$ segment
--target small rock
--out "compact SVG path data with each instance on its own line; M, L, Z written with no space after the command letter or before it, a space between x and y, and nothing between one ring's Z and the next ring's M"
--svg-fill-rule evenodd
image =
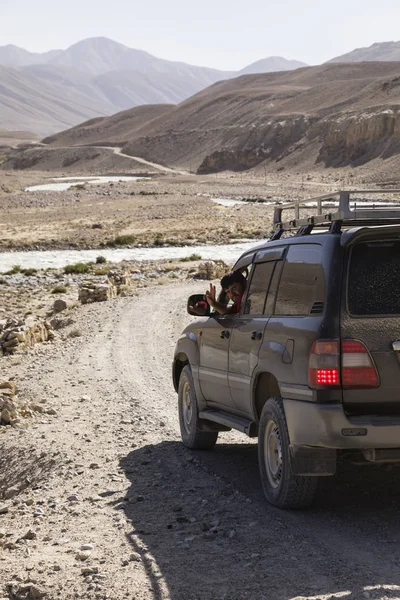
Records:
M81 574L85 576L91 575L98 574L98 567L85 567L81 569Z
M84 561L86 560L90 557L91 553L90 551L80 551L75 555L75 559L80 561Z
M80 397L80 401L83 402L87 401L91 401L91 397L88 395L83 395Z
M129 560L132 562L141 562L141 557L139 553L135 552L129 556Z
M87 544L85 544L81 545L80 550L83 551L92 551L94 549L94 545L89 543Z
M79 499L77 495L75 494L71 494L71 495L67 497L67 501L70 502L79 502Z
M89 467L91 469L99 469L100 467L101 466L97 463L91 463Z
M9 512L9 505L7 504L0 504L0 515L5 514Z
M67 308L67 306L68 306L66 301L61 299L58 299L54 302L53 307L54 311L58 313L61 312Z
M21 539L32 540L36 539L37 537L37 533L30 529Z

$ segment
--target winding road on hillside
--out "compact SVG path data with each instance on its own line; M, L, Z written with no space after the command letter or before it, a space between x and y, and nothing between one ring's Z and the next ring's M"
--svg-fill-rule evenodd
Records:
M182 175L187 176L191 175L191 173L187 171L174 169L157 163L151 162L140 157L136 156L132 156L124 153L122 147L97 146L90 146L93 148L112 150L114 154L118 155L122 157L127 158L146 165L165 173Z
M28 489L18 495L18 503L0 517L0 525L12 543L33 528L36 540L17 545L0 556L0 589L17 572L38 582L55 598L95 598L151 600L330 600L336 598L381 600L400 597L400 565L396 551L400 538L400 469L396 466L377 467L341 466L337 477L322 479L315 507L303 512L280 511L267 504L262 495L258 474L256 444L234 432L222 434L213 452L190 452L179 441L177 398L171 383L171 362L175 341L190 318L185 311L187 296L202 287L198 282L143 289L137 298L124 298L76 309L70 314L74 322L57 342L8 363L8 376L15 376L20 391L27 390L30 397L43 398L56 416L44 415L29 425L25 435L12 430L0 440L0 465L8 485L13 486L19 472L30 473ZM83 546L90 548L84 563L77 556ZM72 328L81 332L76 337L68 336Z

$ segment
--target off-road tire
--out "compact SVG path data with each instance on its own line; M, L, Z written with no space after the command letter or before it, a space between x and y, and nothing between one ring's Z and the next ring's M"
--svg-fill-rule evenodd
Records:
M186 365L183 369L180 376L178 391L179 422L180 424L181 438L184 445L191 449L208 450L214 447L218 437L218 432L201 431L200 427L201 421L198 415L198 406L192 372L190 366Z
M269 398L262 410L259 426L258 449L259 465L262 485L265 497L272 504L280 508L293 509L299 509L309 507L315 496L318 481L318 477L292 475L290 464L289 437L282 398Z

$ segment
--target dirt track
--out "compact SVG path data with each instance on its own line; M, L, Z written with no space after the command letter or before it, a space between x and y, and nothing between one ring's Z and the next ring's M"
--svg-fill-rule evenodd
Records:
M45 589L49 599L94 598L156 600L275 600L349 598L400 598L399 524L400 494L399 468L342 466L337 477L322 480L315 508L302 512L285 512L272 508L262 499L257 469L256 445L235 433L222 435L213 453L190 452L179 443L176 395L171 384L170 368L174 342L189 318L185 311L186 297L198 284L179 284L141 292L140 296L79 308L74 315L82 336L37 349L28 356L2 359L2 376L16 376L20 392L57 410L55 416L42 415L25 430L8 430L0 439L0 495L11 488L8 513L0 515L0 530L12 546L0 549L0 594L8 598L5 584L16 578L25 583L30 578ZM85 543L94 546L84 563L75 557ZM96 567L101 577L81 574L82 569ZM36 539L16 541L32 529ZM22 480L26 489L17 493Z

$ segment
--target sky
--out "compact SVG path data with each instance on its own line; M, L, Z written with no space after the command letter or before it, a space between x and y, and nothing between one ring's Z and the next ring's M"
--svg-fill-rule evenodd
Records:
M227 70L238 70L251 63L269 56L282 56L288 59L296 59L311 65L318 64L359 47L368 46L375 42L400 40L400 0L335 0L328 2L321 0L221 0L91 0L0 0L0 46L13 44L34 52L42 52L57 48L63 49L85 38L105 36L133 48L144 50L161 58Z

